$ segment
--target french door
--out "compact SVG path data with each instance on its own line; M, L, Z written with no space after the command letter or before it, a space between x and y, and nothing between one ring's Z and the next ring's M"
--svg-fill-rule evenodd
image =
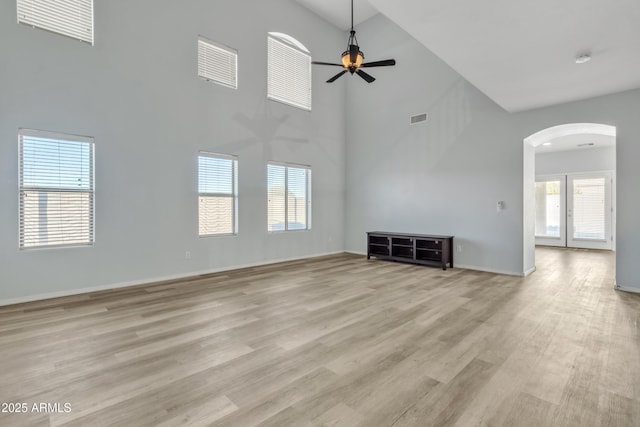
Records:
M572 247L612 250L612 220L611 173L592 173L591 174L567 175L567 246Z
M537 177L535 193L536 195L536 217L535 236L537 245L554 246L566 247L566 175L553 176Z
M608 172L574 174L540 177L536 178L536 244L540 245L612 250L612 175Z

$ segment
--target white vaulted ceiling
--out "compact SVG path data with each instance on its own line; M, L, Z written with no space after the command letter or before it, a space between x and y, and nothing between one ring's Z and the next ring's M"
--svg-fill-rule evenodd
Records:
M356 22L372 16L377 11L396 23L507 111L514 112L613 93L640 87L640 0L538 0L534 1L510 0L479 1L475 0L355 0ZM348 0L296 0L342 28L348 28L350 4ZM592 61L580 65L575 63L575 58L582 53L591 53Z
M351 5L350 0L296 0L296 1L314 12L341 29L346 30L350 29L351 23ZM370 18L378 13L377 9L372 6L367 0L354 0L354 26Z

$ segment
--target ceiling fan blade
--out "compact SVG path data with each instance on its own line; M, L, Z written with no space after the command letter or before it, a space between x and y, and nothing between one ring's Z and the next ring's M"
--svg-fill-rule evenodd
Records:
M389 60L374 61L366 63L361 64L361 67L373 67L388 66L392 66L396 65L396 63L395 59L387 59Z
M369 83L371 83L376 80L375 78L363 71L359 69L356 72L357 74Z
M359 48L357 45L353 44L352 43L349 47L350 57L350 61L352 64L356 63L357 57L359 52Z
M343 65L342 64L334 63L325 62L317 61L312 61L312 64L323 65L335 66L339 66L343 67Z
M340 77L348 71L348 70L345 69L329 79L328 81L327 79L327 83L331 83L338 79Z

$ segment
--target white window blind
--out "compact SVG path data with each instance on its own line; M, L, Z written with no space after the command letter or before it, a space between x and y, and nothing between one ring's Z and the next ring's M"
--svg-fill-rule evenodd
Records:
M17 13L18 23L22 23L60 34L89 43L93 45L94 38L93 33L93 0L17 0Z
M19 184L20 188L19 217L19 245L21 249L43 247L89 245L94 243L94 144L92 138L67 135L62 135L30 130L19 130Z
M237 89L237 51L221 45L199 36L198 43L198 75L207 80L232 88Z
M201 152L198 159L199 191L199 235L204 236L237 234L237 158L233 156Z
M268 231L309 230L311 225L310 217L311 209L311 199L310 195L311 181L311 171L309 167L297 165L288 165L269 163L267 172L268 196Z
M268 98L293 106L310 111L312 103L311 76L311 57L308 51L298 42L288 36L277 33L270 33L268 37Z
M590 178L586 179L574 179L573 184L573 237L577 239L592 239L605 240L606 236L605 231L606 208L605 199L605 178Z

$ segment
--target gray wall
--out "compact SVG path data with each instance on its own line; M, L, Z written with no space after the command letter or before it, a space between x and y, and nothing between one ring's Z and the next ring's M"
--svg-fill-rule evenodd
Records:
M378 15L359 27L358 36L368 61L396 57L398 66L370 70L379 79L370 86L357 77L346 76L330 86L323 82L336 70L315 66L312 114L266 100L266 32L279 31L295 36L310 49L315 59L330 60L343 48L346 35L290 0L266 2L114 0L96 3L96 46L92 47L15 23L15 2L1 2L0 11L0 201L0 301L91 287L96 288L343 250L365 252L365 231L376 230L454 234L463 251L456 254L456 265L520 275L525 269L523 221L523 139L536 132L558 124L587 122L617 125L618 217L617 282L640 291L635 267L640 237L639 213L640 157L640 90L516 114L508 114L389 20ZM96 137L97 173L96 245L92 248L18 251L17 130L21 127L88 135ZM198 149L237 154L240 160L240 233L236 238L197 238L196 159ZM267 235L265 167L267 160L299 162L313 165L313 231L291 234ZM239 49L240 89L236 92L196 78L196 40L198 33ZM429 123L409 127L409 115L428 111ZM506 209L498 214L495 202L504 200Z
M640 187L640 168L634 166L640 158L640 122L636 119L640 108L640 90L633 91L514 114L506 113L449 67L386 18L377 16L358 27L358 38L367 58L371 60L395 57L399 64L393 69L371 71L380 79L370 86L354 80L347 87L347 94L354 104L350 111L347 130L346 217L346 249L364 253L366 244L365 231L377 230L453 234L463 251L455 254L456 265L521 275L531 265L533 238L524 240L523 223L523 140L534 133L552 126L569 123L599 123L617 126L618 227L617 282L626 287L640 290L640 284L634 266L640 253L633 242L640 240L640 225L637 220L640 202L634 190ZM422 112L429 112L429 124L408 126L409 115ZM505 200L506 211L496 213L496 203Z
M344 82L326 86L326 69L313 69L313 109L311 113L266 100L267 31L277 31L291 35L305 44L315 58L330 59L343 47L345 34L291 0L259 1L206 1L112 0L95 2L95 47L16 23L15 1L0 2L0 247L0 301L137 282L343 250L344 172ZM96 242L95 247L18 251L18 127L93 136L96 142ZM237 237L197 238L197 152L201 150L239 155L239 233ZM266 230L266 163L269 159L313 165L313 226L311 231L269 235ZM233 46L239 53L239 89L235 91L197 78L197 35Z
M348 251L362 252L366 250L366 231L377 230L454 235L456 245L462 245L462 252L454 254L456 265L514 274L523 272L522 235L522 140L508 114L407 34L382 16L377 16L358 27L358 39L368 61L393 57L399 62L395 68L370 70L378 80L370 85L356 77L347 85L347 94L353 102L347 128L347 184L346 247ZM428 123L409 126L409 115L428 111ZM504 201L506 209L498 214L496 207L497 201Z
M579 150L564 151L545 153L536 153L535 158L535 168L536 175L546 175L583 172L598 171L615 171L616 167L616 151L615 147L605 147L601 148L591 148Z
M637 273L637 261L640 256L640 251L636 243L640 237L640 224L638 217L640 210L640 199L637 195L637 190L640 186L640 170L637 166L640 155L640 122L637 117L640 110L640 90L634 90L612 95L515 114L513 119L524 138L545 128L568 123L598 123L616 126L617 130L616 141L616 204L617 210L615 222L616 230L616 281L621 287L640 292L640 280Z

